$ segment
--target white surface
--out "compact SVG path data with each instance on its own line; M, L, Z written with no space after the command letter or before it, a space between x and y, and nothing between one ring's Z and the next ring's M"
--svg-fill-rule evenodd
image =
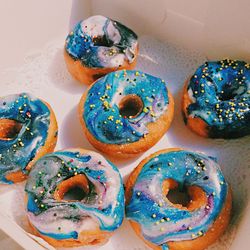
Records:
M177 28L176 33L181 39L173 39L170 30L163 25L151 25L159 19L157 11L165 9L155 5L155 1L134 1L133 6L127 1L113 1L112 8L117 10L111 12L111 6L105 3L112 1L94 1L86 8L86 3L91 1L74 1L70 21L68 21L70 14L70 6L69 1L56 1L48 6L48 0L32 5L31 1L26 0L12 10L17 13L16 17L20 17L19 23L24 25L24 33L19 33L19 40L24 41L25 49L12 41L15 36L10 31L5 21L2 30L7 32L8 36L4 38L3 46L1 46L0 73L0 79L1 95L29 91L49 102L55 111L59 125L59 138L57 149L80 146L89 149L93 149L82 133L78 119L76 107L81 95L86 87L75 82L67 72L62 55L64 38L68 30L68 25L72 26L81 17L91 12L108 14L112 17L116 18L136 29L141 33L154 33L159 38L164 39L169 38L156 33L168 34L170 41L183 45L185 40L181 38L187 28L176 22ZM250 228L250 214L247 209L249 198L250 184L249 180L250 174L250 138L246 137L238 140L213 140L201 138L191 133L184 125L180 111L180 95L183 82L204 59L200 54L181 49L168 43L162 43L150 37L141 36L140 41L140 53L137 68L165 79L168 84L170 90L174 95L176 104L174 121L169 131L158 144L144 154L137 158L121 162L115 161L116 165L120 167L121 172L124 177L147 155L161 148L177 146L201 151L217 157L227 178L231 184L234 192L234 215L232 223L227 232L212 249L248 249L250 242L248 235ZM0 221L1 227L7 231L11 230L20 232L20 228L12 226L13 221L23 228L28 230L24 212L22 185L18 185L17 188L0 186L0 211L13 220L10 224ZM114 250L138 250L148 249L134 233L126 221L121 228L116 232L108 244L97 249ZM0 2L1 20L7 20L8 14L2 10L6 3ZM171 8L183 15L185 9L182 5L173 7L173 2ZM195 47L197 41L193 38L193 44L189 44L190 34L186 34L187 47ZM28 241L15 237L22 244L26 244L26 249L33 249ZM229 50L232 56L235 53L242 58L236 47ZM200 22L207 11L198 11ZM201 10L201 5L209 2L205 1L198 2L193 0ZM42 20L39 14L42 9L47 21ZM187 6L187 15L191 15L191 8ZM233 8L234 4L229 1L228 8ZM169 25L174 24L171 19L167 19ZM0 249L5 244L0 240ZM33 28L31 32L27 32L29 26ZM194 25L186 19L187 25ZM6 50L8 43L12 49ZM245 55L250 48L246 46ZM19 2L11 0L13 5ZM140 11L143 4L145 11ZM242 13L246 11L243 4ZM32 18L33 25L28 24ZM56 13L54 17L48 13ZM200 38L194 31L195 37ZM206 55L211 55L208 50ZM172 1L164 1L168 4ZM16 23L12 19L10 23ZM38 39L32 39L38 35ZM225 39L225 43L230 41ZM250 35L246 32L246 36Z
M91 0L91 7L92 13L104 14L120 20L134 28L140 34L149 34L164 41L169 41L193 49L198 49L210 58L227 57L242 58L250 60L250 34L249 30L250 24L250 17L249 19L250 7L249 0L179 0L136 0L132 1L118 0Z
M19 250L21 249L20 245L19 245L14 241L7 235L2 231L0 229L0 245L5 247L5 250Z

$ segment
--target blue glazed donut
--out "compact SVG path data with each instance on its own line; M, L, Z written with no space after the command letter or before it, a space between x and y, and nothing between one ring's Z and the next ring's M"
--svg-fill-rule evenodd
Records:
M0 183L6 183L11 184L11 183L23 180L34 162L37 159L47 152L53 151L57 138L57 125L54 114L49 105L46 103L27 93L23 93L2 97L0 99Z
M229 222L231 206L231 192L227 184L218 164L214 159L203 154L177 149L169 149L160 151L143 160L129 177L126 186L126 216L130 220L133 227L146 242L155 249L204 249L220 236ZM170 202L166 195L172 189L177 187L182 191L186 189L189 194L191 200L188 204L184 206ZM139 226L140 230L136 230Z
M135 65L138 48L137 35L130 29L118 22L103 16L97 15L99 16L92 16L78 23L67 37L65 47L66 56L65 57L68 68L71 74L78 80L85 83L91 83L102 75L120 68L132 69Z
M68 246L93 245L106 242L111 235L122 223L124 216L124 191L121 177L117 168L100 155L94 152L78 149L74 149L51 153L45 156L36 162L28 178L25 190L27 194L27 211L29 220L35 232L54 246ZM84 196L76 200L74 195L70 200L66 200L64 197L69 190L74 190L75 186L84 189Z
M199 67L191 78L186 84L184 88L183 107L184 119L187 125L195 132L202 136L214 138L237 138L250 134L250 64L243 61L238 61L226 59L221 61L215 61L207 62Z
M159 78L137 71L129 71L124 70L113 72L100 79L93 84L83 96L80 102L79 107L80 119L87 137L91 143L101 151L111 154L115 152L122 155L133 154L144 151L154 145L165 133L169 127L173 117L173 99L167 88L165 81Z

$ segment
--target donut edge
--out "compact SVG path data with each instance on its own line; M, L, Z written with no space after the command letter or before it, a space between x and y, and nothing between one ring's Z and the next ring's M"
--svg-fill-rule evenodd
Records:
M130 63L126 60L121 67L105 68L92 68L88 67L85 65L79 60L74 60L69 54L66 49L66 47L64 47L64 57L67 68L72 77L79 82L88 85L92 84L95 81L101 77L109 73L114 71L126 69L127 70L131 70L135 68L137 62L137 58L139 51L139 45L137 45L135 52L135 56L133 61L134 62Z
M168 96L169 100L168 109L155 121L157 122L152 122L147 125L148 133L145 138L141 138L140 140L133 143L117 145L115 144L106 144L99 141L89 132L86 125L82 114L84 113L84 105L88 92L92 85L91 84L82 96L79 103L78 108L79 117L81 125L85 135L90 143L98 150L108 155L112 158L119 158L121 159L134 157L141 153L145 152L147 150L152 147L163 137L170 127L174 117L174 99L168 88L166 87L168 91ZM96 83L94 81L93 85Z
M232 209L232 191L230 187L229 187L225 203L220 213L210 229L202 236L195 239L194 240L174 242L168 242L169 250L202 250L206 248L215 242L225 231L230 222ZM155 157L160 154L165 153L176 151L180 151L184 149L178 148L167 148L169 149L164 149L156 152L143 159L138 165L131 173L128 178L125 185L125 192L126 206L130 201L131 197L133 188L137 178L145 164L151 159ZM153 244L152 242L148 241L142 236L140 224L129 219L129 222L136 234L150 247L155 250L161 250L163 247Z
M53 152L57 142L57 134L55 137L55 134L58 130L58 126L55 114L50 105L46 102L39 98L39 100L43 102L44 105L49 109L50 113L50 124L48 130L48 134L44 145L39 148L36 153L34 158L29 162L25 168L26 170L30 171L35 162L40 158L46 154L49 153ZM20 170L9 174L5 177L8 181L12 181L14 183L21 182L28 178L26 174L25 174Z

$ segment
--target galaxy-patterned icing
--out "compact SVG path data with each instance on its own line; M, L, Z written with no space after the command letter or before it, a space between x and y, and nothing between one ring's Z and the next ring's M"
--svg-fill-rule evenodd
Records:
M124 191L121 177L117 168L100 155L94 152L81 153L77 150L71 150L69 151L61 151L46 155L35 164L30 173L25 190L28 196L28 201L27 205L28 217L34 227L42 234L58 240L63 239L77 239L80 232L86 230L96 230L96 224L102 230L110 232L115 230L121 225L124 215ZM54 199L54 193L59 184L68 179L79 174L85 175L88 181L89 191L81 201L58 201Z
M133 220L141 225L142 233L146 240L162 247L162 249L168 249L168 242L175 241L191 240L201 236L208 231L222 210L228 191L228 185L225 180L219 166L214 159L203 154L186 151L175 151L166 153L162 153L150 159L143 167L137 178L134 186L132 190L132 194L130 202L126 207L126 215L129 220ZM207 204L195 210L191 211L178 208L169 203L162 191L163 180L172 179L178 183L178 188L182 190L192 185L197 186L203 189L207 196Z
M250 134L250 68L250 64L243 61L236 61L227 59L220 61L215 61L207 62L199 67L191 78L187 88L189 96L192 102L187 108L188 117L199 117L208 124L209 133L209 137L220 138L235 138Z
M136 142L148 134L147 124L155 121L167 110L169 101L168 92L165 81L153 76L137 71L123 70L110 73L100 79L89 89L84 106L83 118L87 128L92 135L98 140L107 144L123 144ZM140 97L143 107L141 113L134 117L125 117L120 114L119 104L122 99L129 95L135 95Z
M111 68L123 65L125 61L132 63L135 58L136 49L138 44L137 39L137 35L130 29L118 22L103 16L93 16L78 23L66 39L66 50L70 56L76 60L80 60L84 66L100 68L107 67Z
M31 95L23 92L22 94L12 95L0 98L0 119L6 119L13 120L22 125L21 129L17 135L13 138L8 139L4 138L0 138L0 183L6 183L11 184L12 182L6 179L6 175L20 170L24 173L27 174L26 166L35 156L40 147L44 145L47 138L50 122L50 110L42 101Z

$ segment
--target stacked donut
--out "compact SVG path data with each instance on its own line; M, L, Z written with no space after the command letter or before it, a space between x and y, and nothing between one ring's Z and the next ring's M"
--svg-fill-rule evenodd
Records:
M58 247L67 247L102 244L106 243L116 229L121 226L125 214L136 233L153 249L204 249L215 241L225 230L230 220L232 201L231 189L215 159L202 153L177 148L158 151L145 159L133 170L128 179L124 190L121 176L118 169L101 155L95 152L79 148L62 150L53 153L57 138L57 124L55 116L49 104L27 93L0 98L0 182L11 184L28 178L25 188L28 220L34 234L40 236L52 245ZM93 16L78 23L66 38L64 53L67 69L77 81L90 85L82 96L78 106L79 118L86 137L95 148L113 158L123 158L132 157L144 152L156 144L168 131L174 116L174 100L164 79L134 69L139 51L137 36L132 30L117 21L101 16ZM250 66L247 62L228 60L207 62L199 67L194 74L185 81L182 102L182 110L185 123L191 130L204 137L219 138L236 138L250 134ZM188 195L187 203L172 201L168 195L177 188Z

